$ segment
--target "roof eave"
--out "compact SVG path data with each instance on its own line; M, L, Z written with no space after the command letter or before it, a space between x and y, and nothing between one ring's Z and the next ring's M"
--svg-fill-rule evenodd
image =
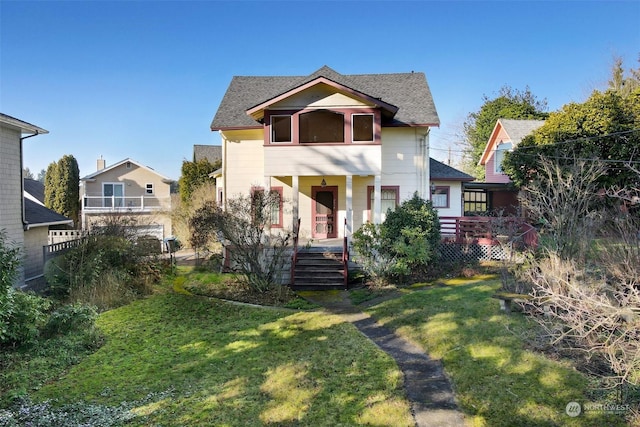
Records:
M34 228L54 226L57 225L72 225L74 221L70 219L68 220L55 221L43 223L29 223L27 226L27 230Z
M263 111L273 104L321 83L327 84L339 91L344 92L365 100L380 108L389 112L392 118L396 114L399 108L396 106L385 102L380 99L375 98L346 86L324 77L319 77L315 79L263 102L246 110L247 114L256 120L260 120L264 115Z
M482 166L485 165L492 147L499 127L503 127L501 122L499 118L496 122L485 147L479 161L478 162L478 166Z
M7 125L15 127L21 130L22 135L26 133L37 135L50 133L47 130L16 118L9 116L3 113L0 117L0 122L4 123Z

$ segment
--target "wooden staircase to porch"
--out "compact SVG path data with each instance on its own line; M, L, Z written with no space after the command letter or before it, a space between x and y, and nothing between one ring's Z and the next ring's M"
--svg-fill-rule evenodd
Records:
M294 277L292 288L295 290L318 290L345 289L344 268L342 257L342 248L327 248L313 247L315 248L301 249L298 251L295 264Z

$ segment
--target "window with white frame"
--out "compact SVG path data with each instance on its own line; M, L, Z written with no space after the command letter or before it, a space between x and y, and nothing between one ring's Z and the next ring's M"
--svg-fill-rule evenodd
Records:
M374 114L352 114L352 140L355 142L374 142Z
M103 183L103 207L124 207L124 183Z
M154 187L153 183L146 183L145 186L145 194L148 195L153 195L154 193Z
M291 115L272 115L271 118L271 143L292 143L292 121Z
M449 202L450 197L450 187L446 186L436 186L432 191L432 204L434 208L450 208Z
M399 186L381 186L381 219L382 223L386 219L386 215L389 210L394 211L398 205L399 201ZM368 187L369 196L368 205L370 213L370 220L373 220L373 216L375 211L375 194L373 185Z
M500 142L496 147L494 155L494 167L495 173L503 173L502 164L503 159L504 161L504 155L506 151L511 151L512 147L512 142L505 142L507 143Z

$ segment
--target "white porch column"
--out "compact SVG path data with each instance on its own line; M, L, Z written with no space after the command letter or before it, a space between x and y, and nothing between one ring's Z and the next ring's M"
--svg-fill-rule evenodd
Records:
M295 175L296 176L292 176L292 206L293 226L293 230L297 229L296 228L299 215L299 176Z
M352 190L353 185L352 183L353 179L353 175L346 175L346 209L345 216L346 220L345 235L344 237L350 237L353 231L353 205Z
M374 201L373 224L381 224L381 175L374 175Z

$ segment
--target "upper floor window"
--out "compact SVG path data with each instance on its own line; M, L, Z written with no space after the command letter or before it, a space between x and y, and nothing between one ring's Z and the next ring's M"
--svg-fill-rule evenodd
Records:
M103 207L124 207L124 183L103 183Z
M494 155L494 169L496 173L503 173L502 164L503 159L504 161L504 153L512 149L512 143L510 142L505 143L501 142L501 143L497 145Z
M288 143L292 142L292 123L290 115L275 115L271 117L271 142L277 142Z
M374 114L353 114L352 117L352 138L354 142L373 142L374 138Z
M146 183L145 186L145 194L149 195L153 195L154 193L154 187L153 183Z
M312 143L317 142L321 143L336 142L344 142L344 118L343 114L325 110L318 110L300 114L299 119L299 131L300 143Z

